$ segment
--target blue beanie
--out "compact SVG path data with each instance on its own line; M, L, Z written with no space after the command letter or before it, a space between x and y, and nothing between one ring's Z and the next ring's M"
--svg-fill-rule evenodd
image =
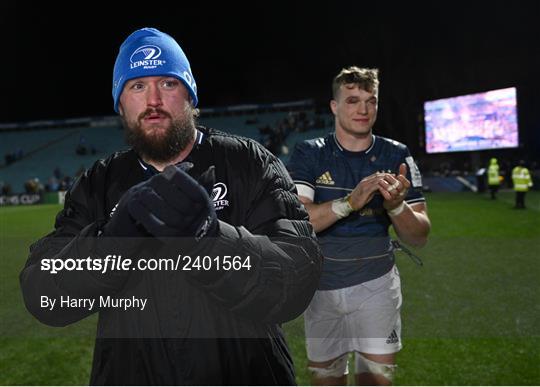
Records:
M193 101L193 105L197 106L198 102L196 82L192 74L188 59L179 45L171 36L154 28L143 28L132 33L121 45L114 67L112 92L114 103L114 109L118 114L118 102L126 81L136 78L150 76L170 76L181 80L186 87Z

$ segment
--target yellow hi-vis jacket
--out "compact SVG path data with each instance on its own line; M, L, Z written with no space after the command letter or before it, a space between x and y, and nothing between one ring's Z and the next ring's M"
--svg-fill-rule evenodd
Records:
M520 192L527 192L533 185L531 177L529 171L526 167L516 166L512 171L512 178L514 186L514 190Z
M488 170L488 185L498 185L500 184L499 173L499 167L495 158L490 159L490 164Z

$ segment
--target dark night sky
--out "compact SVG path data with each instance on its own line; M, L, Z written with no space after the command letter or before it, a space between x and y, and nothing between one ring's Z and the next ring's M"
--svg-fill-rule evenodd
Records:
M111 92L112 69L119 44L135 29L146 26L156 27L174 36L188 55L198 85L200 107L283 101L310 98L326 103L330 97L330 81L340 68L348 65L375 66L381 70L381 99L378 125L385 134L399 139L405 136L417 136L418 118L425 100L518 85L521 126L539 132L538 106L540 102L540 2L496 1L409 2L335 1L324 4L297 3L253 2L248 6L206 3L197 7L179 1L173 9L162 3L106 7L87 2L65 8L43 4L38 7L4 2L1 6L1 24L4 48L2 59L3 78L1 122L23 121L113 114Z

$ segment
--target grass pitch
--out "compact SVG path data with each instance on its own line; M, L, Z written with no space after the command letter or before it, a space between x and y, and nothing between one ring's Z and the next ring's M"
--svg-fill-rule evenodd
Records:
M397 258L402 280L404 302L402 311L404 347L398 357L399 368L395 382L399 385L540 385L540 266L540 191L527 194L527 210L513 210L514 192L501 192L497 200L489 200L486 195L469 193L427 194L428 208L433 225L430 241L424 249L416 251L423 259L424 266L418 267L401 252ZM0 208L0 385L83 385L88 383L96 324L95 316L63 329L46 327L35 320L24 308L17 278L26 260L29 245L52 229L55 215L61 208L56 205ZM284 325L295 361L299 384L309 384L303 333L303 322L301 318Z

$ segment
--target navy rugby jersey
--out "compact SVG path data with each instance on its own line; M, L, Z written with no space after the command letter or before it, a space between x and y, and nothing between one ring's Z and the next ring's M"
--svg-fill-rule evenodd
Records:
M405 201L412 204L425 201L421 190L422 186L421 175L407 147L397 141L374 135L371 146L363 152L352 152L345 150L338 142L333 132L324 137L304 141L297 144L291 156L288 166L289 171L297 187L298 194L312 199L314 203L318 204L344 197L351 192L362 179L376 172L389 172L397 174L401 163L407 163L407 179L412 183ZM389 271L394 263L388 230L391 222L383 206L383 197L378 192L371 201L360 210L354 212L317 234L325 258L319 290L337 289L356 285L380 277Z

